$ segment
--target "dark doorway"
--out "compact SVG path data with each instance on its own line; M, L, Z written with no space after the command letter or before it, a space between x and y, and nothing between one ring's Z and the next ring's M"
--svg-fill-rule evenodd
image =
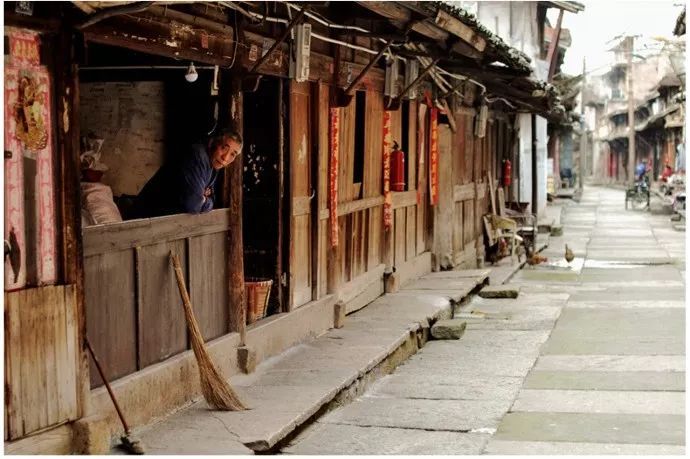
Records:
M282 146L280 125L282 84L278 78L263 77L256 92L244 92L243 201L243 230L245 277L267 280L273 279L267 315L281 311L282 296L280 279L282 271L281 255L281 179Z

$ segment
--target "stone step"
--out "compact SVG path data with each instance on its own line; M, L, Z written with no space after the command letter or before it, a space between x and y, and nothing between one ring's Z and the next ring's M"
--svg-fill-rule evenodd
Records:
M520 289L519 286L499 285L494 286L486 286L479 292L479 296L483 298L509 298L513 299L518 297Z

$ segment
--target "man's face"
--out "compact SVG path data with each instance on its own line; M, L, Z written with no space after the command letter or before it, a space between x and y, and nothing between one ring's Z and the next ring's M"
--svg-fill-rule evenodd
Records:
M211 153L211 163L213 168L217 170L221 169L231 164L240 153L241 151L241 144L230 138L225 138L218 142L215 148Z

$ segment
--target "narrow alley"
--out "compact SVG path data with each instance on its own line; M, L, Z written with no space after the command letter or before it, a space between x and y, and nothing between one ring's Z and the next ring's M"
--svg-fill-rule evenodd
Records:
M456 341L432 341L392 373L376 382L367 392L352 403L328 413L294 439L282 452L292 454L683 454L685 434L685 301L685 233L673 229L667 215L625 211L620 190L587 187L580 203L561 200L563 236L551 237L544 254L550 261L545 265L523 267L508 283L520 291L518 299L483 299L478 297L456 310L456 317L468 318L465 336ZM562 257L566 242L577 256L569 266Z

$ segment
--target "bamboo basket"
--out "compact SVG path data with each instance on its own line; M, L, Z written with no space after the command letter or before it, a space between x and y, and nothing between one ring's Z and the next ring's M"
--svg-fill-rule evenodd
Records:
M272 280L251 278L247 278L245 282L246 314L246 323L249 324L253 323L265 317L267 311L267 307L270 297L270 293L272 285Z

